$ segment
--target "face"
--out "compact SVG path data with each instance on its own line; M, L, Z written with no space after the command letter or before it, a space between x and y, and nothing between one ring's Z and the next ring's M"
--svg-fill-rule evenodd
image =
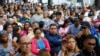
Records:
M25 25L25 29L27 29L31 26L30 25L29 23L25 23L24 27Z
M89 39L85 41L84 41L83 45L84 43L84 47L87 51L92 52L94 48L96 43L95 39Z
M18 20L14 15L13 20L15 22L19 21Z
M29 10L25 12L28 14L30 14L30 10Z
M57 20L58 19L61 19L61 15L56 15Z
M28 33L32 32L33 30L30 26L28 29Z
M35 35L36 38L40 38L41 36L41 30L37 29L39 30L36 30Z
M66 27L70 24L68 23L66 23L65 26Z
M75 21L77 22L74 22L75 26L78 26L79 25L79 21Z
M7 20L7 15L3 15L3 19L6 20Z
M19 27L18 33L22 32L21 31L21 27Z
M41 14L42 11L41 8L37 8L37 14Z
M72 38L70 38L67 43L67 48L70 50L74 50L76 46L76 41Z
M12 28L13 30L12 25L10 25L7 27L7 31L8 33L12 32Z
M86 29L82 29L84 35L85 34L89 34L90 32L89 28L84 28Z
M44 13L43 15L44 17L48 17L48 13Z
M1 39L3 42L7 42L8 40L8 35L7 34L3 34L1 38Z
M33 25L32 23L32 28L34 31L34 29L39 27L39 24L38 23L34 23Z
M20 48L22 52L26 53L30 52L30 47L31 43L29 39L25 39L21 40L21 41L19 45Z
M55 26L51 26L49 30L51 34L56 34L57 32L57 27Z

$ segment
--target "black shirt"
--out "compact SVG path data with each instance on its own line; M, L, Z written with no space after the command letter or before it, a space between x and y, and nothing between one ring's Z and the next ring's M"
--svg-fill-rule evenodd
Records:
M84 50L81 50L77 56L95 56L96 55L94 50L91 52L87 52L89 51L82 49Z

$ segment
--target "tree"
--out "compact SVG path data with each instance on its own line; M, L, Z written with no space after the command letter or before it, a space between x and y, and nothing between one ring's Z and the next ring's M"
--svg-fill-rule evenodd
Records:
M52 0L48 0L48 6L52 6Z
M27 0L23 0L24 3L27 3L29 1Z
M96 8L100 7L100 0L95 0L95 4L94 2L95 7L98 7Z

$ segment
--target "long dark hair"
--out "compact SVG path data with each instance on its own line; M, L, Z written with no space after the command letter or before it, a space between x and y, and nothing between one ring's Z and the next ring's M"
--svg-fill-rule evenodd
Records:
M19 41L20 35L18 32L20 27L22 30L21 26L16 25L16 26L13 27L13 38L16 37L18 38L17 43Z
M29 21L25 21L27 22L24 22L24 26L23 30L28 30L25 28L25 24L28 23L29 23L29 26L31 26L31 23Z
M65 23L61 26L64 28L66 24L70 22L67 18L64 22Z

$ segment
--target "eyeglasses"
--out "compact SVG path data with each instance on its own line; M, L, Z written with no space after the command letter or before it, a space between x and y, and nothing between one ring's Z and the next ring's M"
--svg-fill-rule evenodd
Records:
M25 43L21 43L21 45L30 45L32 43L30 42L23 42Z
M88 45L93 46L97 45L94 43L88 43Z
M39 33L35 33L37 34L41 34L41 32Z

